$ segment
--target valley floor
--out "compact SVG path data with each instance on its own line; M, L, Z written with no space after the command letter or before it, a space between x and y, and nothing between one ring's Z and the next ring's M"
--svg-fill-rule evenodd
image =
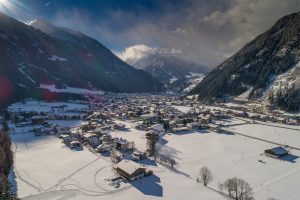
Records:
M251 124L242 120L234 118L226 122L229 130L258 138L251 138L241 135L216 133L208 130L190 131L174 134L167 133L163 135L158 143L159 153L175 159L178 164L172 169L161 165L150 159L142 161L145 165L153 171L154 175L129 183L121 183L119 189L109 185L105 179L114 175L109 157L93 153L86 148L79 150L70 150L57 138L53 136L43 136L37 137L25 130L15 129L15 133L11 134L15 156L15 165L14 169L19 197L25 200L64 199L136 199L212 199L228 199L226 195L219 192L217 184L229 178L236 177L241 178L250 183L254 190L255 199L266 199L270 198L296 200L300 195L299 187L300 183L300 150L291 150L290 155L282 160L267 157L263 154L265 149L275 147L270 143L258 139L264 139L300 148L300 131L297 126L273 127L279 124ZM129 129L125 131L112 131L111 134L135 142L137 149L142 151L146 149L145 131L139 131L134 128L137 122L119 120ZM212 172L213 180L207 188L196 182L196 178L202 166L207 166ZM68 126L76 126L82 122L79 121L69 122ZM179 109L185 112L187 107Z
M179 171L173 171L150 160L144 163L154 171L154 175L139 180L132 183L122 183L120 188L116 189L108 184L104 179L113 176L111 160L105 156L96 155L85 149L78 151L72 151L59 141L60 140L52 136L48 136L38 139L29 133L27 134L19 134L13 135L14 148L16 157L16 161L14 170L16 175L18 194L23 199L79 199L116 199L120 198L125 199L154 199L158 198L165 199L199 199L200 196L204 199L227 199L213 189L207 189L197 183L194 179ZM134 136L138 138L140 133L125 133L129 137Z

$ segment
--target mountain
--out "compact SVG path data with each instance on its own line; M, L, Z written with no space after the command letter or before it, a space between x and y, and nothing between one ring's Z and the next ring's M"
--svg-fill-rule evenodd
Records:
M236 97L245 97L251 99L268 101L271 105L279 107L283 109L297 111L300 106L300 63L300 12L283 17L279 20L266 32L258 36L247 44L235 54L212 71L194 88L190 92L190 94L198 94L201 101L208 101L213 98Z
M79 32L64 28L54 26L47 22L37 20L31 27L25 24L5 15L0 12L0 44L1 48L0 61L0 76L8 80L11 86L11 91L14 91L12 96L19 96L21 92L26 96L42 84L54 84L58 87L62 88L66 86L93 89L115 92L153 92L161 90L161 85L157 80L147 73L141 70L138 70L122 61L101 44L97 41Z
M158 51L158 53L146 57L140 60L133 65L138 68L143 69L157 79L162 82L167 89L172 91L181 92L191 87L192 84L199 83L200 81L209 70L207 67L185 60L171 54L163 53Z

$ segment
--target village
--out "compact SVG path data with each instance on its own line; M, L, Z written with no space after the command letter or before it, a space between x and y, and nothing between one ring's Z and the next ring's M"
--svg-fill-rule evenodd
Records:
M13 176L16 182L16 189L20 197L37 199L42 195L52 195L53 198L71 195L85 195L85 199L92 196L104 196L109 194L113 198L135 187L140 194L133 193L133 195L145 195L151 197L163 197L171 200L176 194L176 187L180 190L184 186L174 186L172 182L172 176L178 176L176 181L182 181L191 191L191 199L196 199L195 193L202 193L213 199L228 199L227 195L218 189L218 181L224 181L228 175L248 179L254 189L254 193L257 199L278 198L287 196L275 191L281 184L287 183L293 185L299 181L289 178L292 174L282 175L283 182L272 183L273 175L280 173L285 174L283 170L288 166L294 171L299 171L300 142L300 115L287 114L281 111L271 111L267 108L255 103L247 104L242 102L207 105L202 105L193 97L184 99L180 97L169 95L153 95L117 94L109 93L104 95L94 94L86 94L86 101L46 102L29 99L11 105L8 109L10 120L9 126L16 157ZM214 178L211 186L215 191L200 186L196 181L201 166L208 166L212 171ZM253 179L257 174L269 169L273 169L271 174L262 176L260 180ZM41 171L50 171L53 176L47 179ZM228 170L228 174L224 173L220 167ZM245 173L248 169L252 169L252 173ZM47 181L42 181L39 177L43 177ZM271 182L263 186L264 182ZM298 192L297 188L292 191ZM25 168L30 168L31 172Z

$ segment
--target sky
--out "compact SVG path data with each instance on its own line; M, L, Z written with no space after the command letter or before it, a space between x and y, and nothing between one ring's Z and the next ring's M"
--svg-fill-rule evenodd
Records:
M82 32L98 40L125 61L136 61L153 52L161 51L161 48L188 60L210 67L215 67L233 54L249 41L272 26L278 19L288 14L300 11L300 0L295 0L0 0L0 11L5 13L21 21L27 22L37 19L45 19L56 25L71 28Z

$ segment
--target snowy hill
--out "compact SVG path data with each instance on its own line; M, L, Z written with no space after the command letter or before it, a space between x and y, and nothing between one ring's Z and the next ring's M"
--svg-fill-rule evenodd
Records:
M152 55L144 57L133 64L136 68L142 69L149 73L154 77L161 81L166 88L166 89L177 92L185 92L189 90L196 84L198 84L209 70L207 67L188 61L178 57L174 54L166 53L162 53L162 51L158 51L158 52Z
M101 44L97 41L81 33L68 29L56 27L44 21L41 27L41 21L37 21L29 26L12 18L0 13L0 42L1 46L0 63L0 74L9 85L10 94L5 101L17 98L31 96L42 96L41 91L37 90L41 84L55 84L57 88L61 88L72 87L117 92L151 92L160 90L161 86L159 82L144 71L136 69L122 61ZM38 22L42 30L49 28L49 30L41 32L37 27Z
M264 33L258 36L246 45L234 55L221 64L205 77L201 83L191 90L190 94L199 94L200 101L207 101L214 97L218 98L242 96L251 99L267 100L272 105L286 110L297 111L300 107L300 88L299 77L300 71L299 67L300 55L300 12L283 17L277 21L273 27Z

